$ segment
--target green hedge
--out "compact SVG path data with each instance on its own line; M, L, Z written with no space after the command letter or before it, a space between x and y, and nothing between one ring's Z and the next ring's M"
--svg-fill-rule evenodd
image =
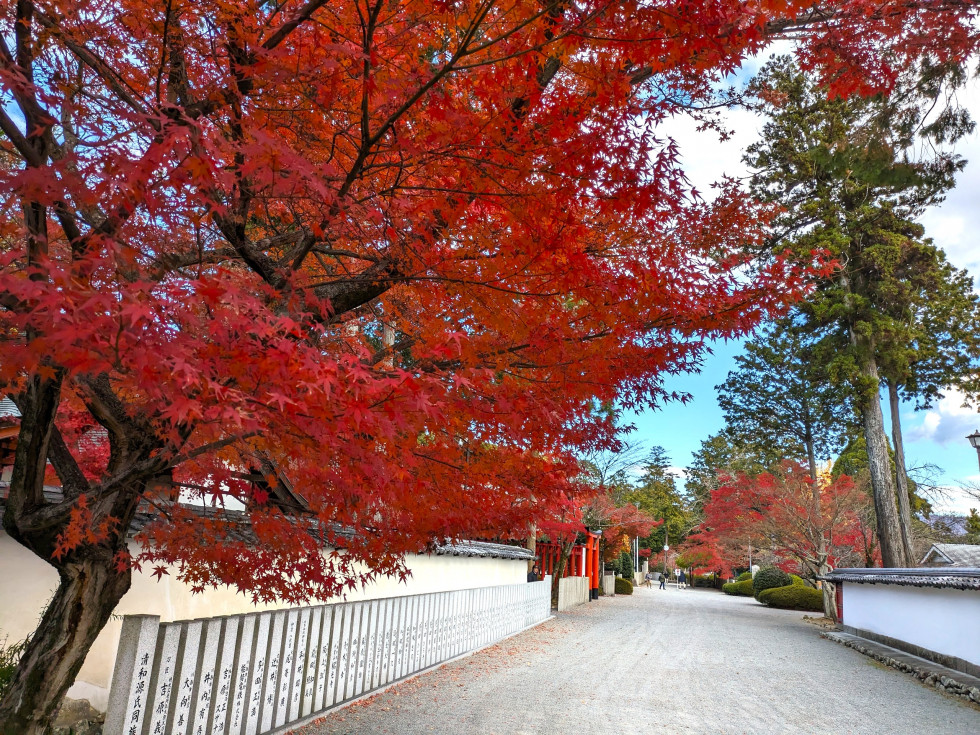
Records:
M785 586L765 589L758 596L759 601L772 607L823 612L823 596L821 590L796 584Z
M739 596L753 596L752 579L742 581L730 583L723 585L722 590L725 594Z
M752 580L752 575L751 571L747 571L738 575L735 581L740 582L747 580Z
M633 585L629 580L619 577L615 578L615 594L622 594L629 595L633 594Z
M752 583L755 598L758 600L761 592L767 589L792 585L792 580L789 574L782 570L774 567L761 569L754 577Z

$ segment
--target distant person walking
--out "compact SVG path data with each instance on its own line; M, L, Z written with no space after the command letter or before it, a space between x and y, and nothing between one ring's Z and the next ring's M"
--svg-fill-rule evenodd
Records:
M644 586L649 587L647 588L652 588L652 581L654 577L653 573L648 571L644 577Z
M679 572L678 581L678 588L687 588L686 581L686 576L683 570Z
M533 564L531 571L527 575L527 582L535 582L540 581L540 570L537 564Z
M667 574L663 572L660 576L660 584L659 589L666 589Z

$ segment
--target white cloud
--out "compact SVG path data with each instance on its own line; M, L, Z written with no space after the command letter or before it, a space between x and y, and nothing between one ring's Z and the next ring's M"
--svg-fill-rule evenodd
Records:
M711 184L719 181L726 175L738 178L745 178L749 174L741 159L743 150L759 138L763 121L759 116L744 110L732 110L727 113L724 121L733 134L727 141L721 141L717 132L712 130L698 131L694 122L686 117L676 117L658 127L658 135L668 135L678 143L680 157L684 172L693 186L707 199L712 198Z
M957 178L956 187L948 193L946 200L941 204L926 211L919 219L926 229L926 235L933 238L938 246L945 250L951 262L960 268L968 269L975 279L980 272L980 250L977 246L976 236L980 231L980 209L976 205L976 193L980 187L980 133L975 132L956 143L955 152L967 160L967 167ZM958 98L971 112L975 122L980 122L980 83L972 79Z
M933 503L933 512L938 513L946 513L967 516L972 508L980 508L980 501L975 497L968 495L962 488L954 487L946 487L942 488L947 497L937 498ZM980 480L980 475L976 475L969 478L964 478L975 482Z
M745 149L760 137L765 118L743 109L731 109L724 113L723 124L733 133L727 141L721 141L715 130L698 131L694 122L686 116L679 116L666 121L658 127L658 135L668 136L677 142L684 171L692 185L708 199L714 198L710 186L726 175L744 180L750 173L740 158ZM975 279L980 275L980 248L976 239L980 229L980 207L976 207L976 192L980 190L980 132L975 132L956 143L955 152L967 160L967 167L957 178L956 187L948 193L944 202L928 210L919 218L926 230L926 235L945 251L950 261L959 268L969 270ZM980 121L980 83L974 80L959 94L960 102L970 109L975 120ZM757 71L764 59L749 59L741 73L729 81L737 85L749 79L748 70ZM788 45L778 48L778 53L787 53Z
M931 409L925 412L920 425L908 431L908 438L914 441L929 440L941 445L946 445L952 442L962 443L967 435L980 427L980 417L975 410L964 405L964 395L956 390L949 390L944 397Z

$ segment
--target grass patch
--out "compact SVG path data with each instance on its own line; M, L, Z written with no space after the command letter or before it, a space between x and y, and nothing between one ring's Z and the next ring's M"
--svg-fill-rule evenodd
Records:
M22 655L28 644L29 638L19 642L11 644L7 643L6 636L0 644L0 696L2 696L9 685L13 678Z

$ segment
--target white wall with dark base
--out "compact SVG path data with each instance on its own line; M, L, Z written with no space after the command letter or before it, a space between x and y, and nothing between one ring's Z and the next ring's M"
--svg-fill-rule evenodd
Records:
M843 587L843 623L848 627L905 642L926 650L961 659L980 667L980 591L880 584L845 583Z

